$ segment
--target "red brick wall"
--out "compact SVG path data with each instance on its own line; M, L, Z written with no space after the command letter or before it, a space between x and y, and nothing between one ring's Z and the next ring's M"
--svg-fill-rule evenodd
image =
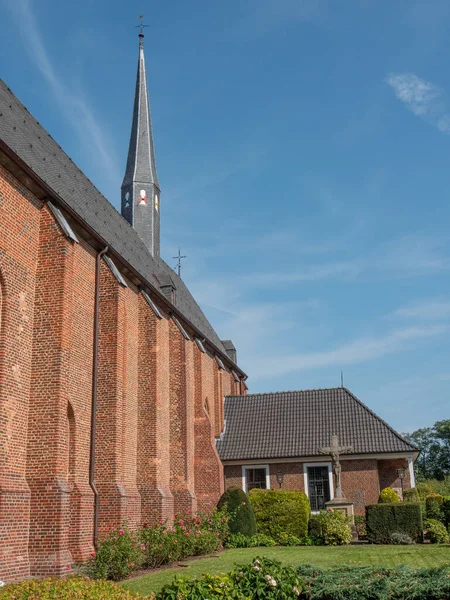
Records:
M379 495L379 487L377 463L376 459L363 459L361 460L345 460L341 461L342 469L341 479L344 496L354 502L354 512L360 514L364 513L365 505L377 502Z
M28 550L30 493L26 478L26 448L32 355L36 259L39 249L40 210L43 204L0 165L0 471L0 580L8 581L14 578L28 576L30 572Z
M400 482L397 478L396 469L400 466L407 467L407 459L391 460L361 459L355 460L341 460L342 469L341 482L344 495L354 503L354 509L356 514L364 514L366 504L377 503L381 488L388 487L400 488ZM292 462L290 463L274 463L269 465L270 485L272 489L279 489L276 477L278 470L283 473L282 489L295 489L304 491L303 463ZM242 465L225 465L224 469L225 483L225 488L234 487L242 487ZM404 482L404 489L410 488L409 473L408 470Z
M69 546L73 559L78 562L87 559L92 548L93 524L92 514L93 506L93 493L89 483L89 465L92 383L93 331L95 284L95 251L85 243L74 244L71 320L71 337L69 367L69 400L73 417L73 430L70 434L69 463L70 509L71 519L69 538Z
M389 459L387 460L378 460L379 480L379 486L381 490L387 487L390 487L396 490L399 495L401 495L401 481L398 477L397 468L405 468L405 476L403 482L403 488L408 489L411 487L410 476L407 459Z
M195 488L198 506L198 510L204 512L212 510L216 505L223 491L223 468L215 446L214 435L214 404L210 401L214 393L214 378L217 365L215 360L195 347L194 352L195 396L195 417L194 422L195 444Z
M192 397L193 373L189 374L187 368L191 363L188 344L193 344L184 338L174 321L170 319L169 328L170 392L170 487L174 500L174 511L178 513L196 509L196 501L193 489L193 418L189 419L191 412L188 402Z
M173 520L173 498L170 488L170 447L169 366L167 359L169 352L169 322L166 318L159 320L141 295L139 307L139 354L138 358L139 374L138 461L138 486L141 497L142 522L164 519Z
M31 512L29 548L31 574L60 575L67 571L72 561L69 545L70 525L69 449L68 442L69 383L72 322L72 292L74 243L65 238L46 206L41 212L40 239L37 262L32 371L30 391L27 461L27 479L31 492Z
M75 561L85 561L92 550L94 496L89 484L96 251L80 237L79 245L66 238L50 211L8 172L0 168L0 579L8 581L18 577L67 574ZM223 394L237 392L231 373L220 371L213 356L200 353L194 342L185 340L168 314L158 319L131 281L126 288L117 282L105 262L101 260L95 481L99 496L99 535L126 522L132 528L153 518L173 520L174 510L196 510L197 500L202 511L214 507L223 487L223 470L215 448L214 435L223 429Z

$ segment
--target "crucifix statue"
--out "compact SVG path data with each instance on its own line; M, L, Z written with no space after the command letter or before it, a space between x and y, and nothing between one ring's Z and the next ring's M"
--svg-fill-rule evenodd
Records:
M336 487L335 498L343 498L341 483L341 467L339 459L341 453L342 454L353 450L352 446L342 447L339 446L339 439L337 435L332 435L330 447L319 448L319 452L322 454L329 455L332 457L333 465L333 470L335 474L336 480Z

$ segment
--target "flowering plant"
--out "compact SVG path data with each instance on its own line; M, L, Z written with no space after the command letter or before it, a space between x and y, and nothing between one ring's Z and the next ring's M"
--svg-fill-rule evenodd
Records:
M91 560L88 565L87 570L89 576L95 579L110 579L116 581L123 579L129 576L133 570L139 568L142 560L142 556L136 539L136 535L131 533L125 526L117 531L113 531L100 543L97 551L91 553Z
M297 575L294 569L290 567L284 566L279 562L265 558L257 558L249 565L237 566L235 571L231 573L231 578L234 582L237 589L246 597L254 598L275 599L295 598L299 596L303 589L303 582Z

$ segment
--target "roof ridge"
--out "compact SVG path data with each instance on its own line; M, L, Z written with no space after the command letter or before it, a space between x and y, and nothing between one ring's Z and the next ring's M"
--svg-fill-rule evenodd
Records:
M413 444L407 440L392 427L383 419L372 410L365 404L354 394L347 388L344 387L343 389L358 403L367 411L386 427L399 439L403 442L407 444L414 449L420 451L420 448L414 444Z
M299 393L317 392L330 391L341 390L341 389L345 390L346 389L339 386L328 388L316 388L296 390L290 390L275 392L263 392L247 394L243 395L235 394L226 395L227 398L234 397L239 397L246 398L252 396L262 396L277 395Z

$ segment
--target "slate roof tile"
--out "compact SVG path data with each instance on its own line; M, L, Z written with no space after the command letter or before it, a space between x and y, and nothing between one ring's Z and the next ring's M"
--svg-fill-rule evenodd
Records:
M418 448L411 444L366 406L346 388L327 389L230 396L225 397L225 431L216 442L218 452L222 461L285 458L320 455L319 448L329 446L332 435L338 435L340 444L353 446L352 454L392 453L397 452L417 452Z

